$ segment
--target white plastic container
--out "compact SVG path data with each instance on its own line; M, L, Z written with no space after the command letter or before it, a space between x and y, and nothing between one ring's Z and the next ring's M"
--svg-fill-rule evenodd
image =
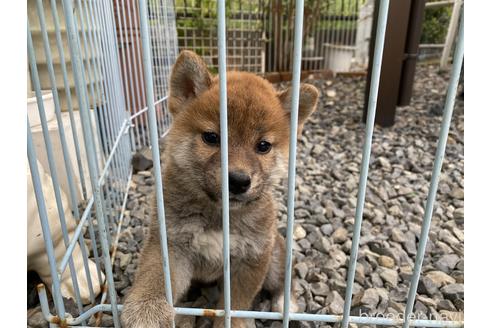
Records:
M51 291L52 283L48 258L44 244L43 234L36 202L30 169L27 166L27 269L37 272L43 282L47 285L47 289ZM43 192L50 232L53 242L54 254L58 264L65 254L66 248L63 242L62 231L52 184L51 176L47 173L42 164L38 160L37 167L39 171L41 186ZM81 248L78 243L74 249L73 254L74 272L77 277L82 304L90 304L90 294L88 280L85 272L84 261ZM65 216L68 235L70 240L73 238L73 234L77 226L77 223L72 216L70 204L63 189L60 193L63 205L63 211ZM68 266L61 277L61 292L64 297L75 299L75 294L69 268ZM88 261L88 267L95 295L98 295L101 291L102 287L99 283L96 264L90 258ZM103 279L105 278L103 273L101 273ZM83 243L82 247L86 247Z
M335 72L346 72L350 71L353 56L354 56L355 47L351 46L343 45L338 45L327 43L323 45L327 48L325 60L325 68L329 69Z
M32 128L40 125L41 123L35 93L31 91L29 96L27 99L27 112L29 120L30 125ZM51 121L55 116L55 109L52 91L46 90L42 91L43 97L42 95L44 109L47 122Z
M54 153L61 155L54 158L60 182L60 186L66 194L69 194L69 188L65 162L64 160L56 116L52 91L42 91L43 95L43 104L49 133ZM48 163L47 152L40 119L36 98L34 92L31 92L32 97L27 98L27 111L29 122L38 159L44 167L48 167ZM82 200L82 188L75 151L75 143L72 134L72 128L68 112L61 112L62 124L65 134L69 154L71 162L70 164L76 186L77 198ZM86 182L89 176L85 147L84 147L82 126L79 113L78 111L74 111L75 131L78 137L83 172ZM95 114L92 109L90 113L93 130L96 131ZM96 151L99 162L102 163L101 151L96 144ZM91 195L89 187L87 195Z
M358 15L356 41L355 60L357 64L363 68L367 68L369 60L369 47L371 36L372 25L374 8L374 0L367 0L365 4L360 7Z

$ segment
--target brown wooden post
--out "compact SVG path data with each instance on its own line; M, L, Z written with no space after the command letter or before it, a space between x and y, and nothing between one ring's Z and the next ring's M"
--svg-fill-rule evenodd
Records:
M390 1L385 38L385 45L383 55L378 96L375 122L381 126L386 127L394 124L396 107L398 102L403 62L405 57L405 50L410 12L412 0L398 0L396 1ZM372 69L375 35L376 30L379 5L379 0L375 4L375 9L370 47L370 56L367 78L365 104L364 108L363 121L366 121L368 98L370 86L370 81Z
M419 49L420 39L423 26L425 7L426 0L412 0L406 42L405 57L402 68L402 73L399 93L398 106L405 106L410 104L412 93L417 60Z

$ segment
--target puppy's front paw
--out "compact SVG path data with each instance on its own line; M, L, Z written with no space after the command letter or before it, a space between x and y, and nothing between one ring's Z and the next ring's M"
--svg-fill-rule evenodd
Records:
M125 301L121 317L121 323L124 328L172 328L172 321L174 314L173 308L166 302L164 298L160 298L156 299L149 299L136 301L132 300Z
M236 328L255 328L255 320L253 319L233 318L231 320L231 327ZM213 328L223 328L224 326L224 319L223 317L219 317L214 320Z
M284 299L284 294L282 293L278 295L273 297L272 304L272 312L278 312L283 313ZM295 299L292 294L290 298L289 308L289 312L292 313L298 312L298 307L296 299Z

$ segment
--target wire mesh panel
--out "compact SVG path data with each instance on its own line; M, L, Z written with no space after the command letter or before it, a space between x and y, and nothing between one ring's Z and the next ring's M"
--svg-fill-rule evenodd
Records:
M226 32L227 46L227 67L231 70L240 70L260 73L264 71L265 42L264 37L264 2L255 0L236 0L226 3L228 27ZM203 58L212 71L218 72L218 36L217 32L218 20L216 10L219 3L215 0L194 0L190 1L178 0L176 4L177 29L180 48L192 50Z
M145 87L143 69L142 39L138 0L114 0L115 14L115 27L118 38L119 55L127 110L131 115L132 123L134 127L131 132L133 150L139 149L146 146L150 146L150 136L147 123L148 119L148 108L145 96ZM167 82L171 67L176 58L177 52L175 21L173 5L170 0L160 1L155 0L148 3L147 12L149 17L150 35L152 53L154 82L155 96L154 102L156 106L158 115L158 130L159 136L164 136L170 124L170 118L166 105L168 87Z
M143 15L150 18L153 68L156 78L154 84L146 85L144 79L141 28L138 0L49 0L28 0L27 46L29 66L28 71L28 122L27 126L28 148L28 205L36 204L28 214L29 234L33 237L27 245L33 250L28 255L28 268L37 271L44 284L38 287L43 313L48 321L62 325L87 325L90 317L104 307L112 312L115 326L119 328L118 303L112 272L132 174L131 157L135 151L151 144L147 113L149 103L157 109L157 132L159 137L165 135L170 124L170 118L166 108L168 77L177 52L173 5L170 1L153 1L146 6ZM66 299L75 300L77 313L66 316ZM56 314L51 315L45 285L50 289ZM145 97L145 89L156 89L155 97L150 100Z

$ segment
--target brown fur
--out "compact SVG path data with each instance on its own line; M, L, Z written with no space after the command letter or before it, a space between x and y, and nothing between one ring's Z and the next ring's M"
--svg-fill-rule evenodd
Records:
M219 78L211 76L201 58L189 51L183 51L179 57L172 71L169 105L174 120L165 142L163 180L171 276L174 302L178 301L187 291L192 279L208 282L220 279L223 273L222 250L220 147L207 144L202 140L202 132L219 132ZM281 301L285 258L284 238L277 232L277 212L271 189L272 184L285 175L288 154L291 90L277 93L269 82L253 74L238 72L229 72L227 77L229 157L229 172L242 171L251 177L251 187L245 194L230 195L230 241L232 309L248 310L254 298L262 287L270 291L275 298ZM125 301L122 316L123 327L170 327L170 320L173 316L172 307L166 303L158 222L154 218L140 258L140 263L134 284ZM316 106L319 92L312 86L302 84L299 109L299 129ZM260 140L265 140L272 144L272 149L266 155L256 152L255 147ZM232 327L244 327L245 323L239 319L232 319ZM213 326L222 327L223 319L217 318ZM224 307L221 301L217 308Z

